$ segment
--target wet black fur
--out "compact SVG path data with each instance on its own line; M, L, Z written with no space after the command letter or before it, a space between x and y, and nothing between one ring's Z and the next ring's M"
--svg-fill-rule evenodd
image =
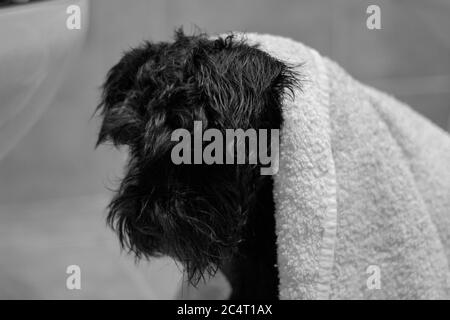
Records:
M212 40L205 35L186 36L181 29L175 33L174 42L145 43L125 53L121 60L110 70L103 87L102 100L97 109L102 121L97 143L111 142L116 146L128 146L129 158L126 173L108 209L108 223L116 230L122 246L140 258L168 255L181 262L190 281L194 285L205 276L213 275L219 268L223 270L233 287L233 298L278 298L278 273L276 265L276 245L272 180L271 176L260 176L259 165L174 165L170 159L171 149L176 142L171 142L171 132L178 128L186 128L192 132L194 120L203 121L203 129L212 128L223 130L230 128L281 128L281 102L284 95L297 85L296 75L288 65L230 35Z

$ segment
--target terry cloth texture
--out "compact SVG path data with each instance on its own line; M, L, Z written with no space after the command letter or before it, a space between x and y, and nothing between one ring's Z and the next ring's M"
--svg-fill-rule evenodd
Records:
M286 38L253 34L237 34L251 44L258 44L262 50L291 65L295 65L302 78L302 90L296 90L294 99L286 97L283 108L284 123L281 131L279 172L274 177L274 196L276 207L276 225L281 299L431 299L448 298L448 290L450 243L450 136L402 103L390 96L362 84L355 80L336 64L304 45Z

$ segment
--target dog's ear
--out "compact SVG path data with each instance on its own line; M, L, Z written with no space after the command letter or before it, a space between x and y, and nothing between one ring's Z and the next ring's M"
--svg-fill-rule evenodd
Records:
M142 116L138 106L138 100L140 93L136 89L136 75L141 67L151 59L156 57L157 46L147 42L138 47L127 51L118 63L111 68L102 87L102 93L101 100L96 111L103 119L96 146L110 140L115 146L132 143L133 139L142 128L143 122Z
M280 113L282 97L287 93L292 93L294 87L298 86L298 76L293 67L277 59L266 52L260 49L258 45L248 45L245 39L240 39L232 34L225 37L220 37L213 41L203 43L192 51L190 66L198 84L197 88L206 103L206 112L210 115L217 116L216 120L219 126L244 128L266 126L274 123L278 123L282 120L270 119Z
M294 97L294 93L296 89L301 90L300 74L295 70L300 66L292 66L279 60L273 58L266 53L263 58L264 71L255 76L259 79L262 102L261 105L264 105L264 108L260 110L259 127L262 128L280 128L283 120L282 117L282 106L284 97L287 96Z

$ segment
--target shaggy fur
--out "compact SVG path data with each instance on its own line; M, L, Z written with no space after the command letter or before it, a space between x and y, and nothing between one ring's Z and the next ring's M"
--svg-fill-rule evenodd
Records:
M195 285L204 275L212 275L221 267L233 286L233 298L277 298L277 277L274 214L271 176L260 176L259 165L174 165L169 157L176 142L171 142L171 134L177 127L193 131L194 120L202 121L203 129L216 128L223 132L227 129L281 128L281 102L285 92L291 92L297 78L291 68L255 47L236 40L232 35L211 41L206 35L186 36L178 29L173 43L146 43L125 53L122 58L108 73L98 111L103 119L97 144L109 141L116 146L128 146L129 156L126 173L109 207L108 222L117 232L122 246L140 258L168 255L181 262L191 283Z

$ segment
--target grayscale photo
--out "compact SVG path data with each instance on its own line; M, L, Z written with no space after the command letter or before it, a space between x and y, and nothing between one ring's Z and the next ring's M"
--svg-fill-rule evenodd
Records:
M0 300L172 300L163 306L149 301L148 307L178 318L272 317L296 306L277 300L448 300L450 296L450 0L228 0L0 0Z

